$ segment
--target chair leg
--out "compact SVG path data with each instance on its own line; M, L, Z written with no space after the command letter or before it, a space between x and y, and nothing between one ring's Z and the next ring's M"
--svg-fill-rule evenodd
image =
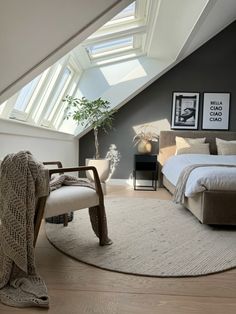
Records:
M63 223L64 227L68 226L68 214L63 214Z
M44 211L46 200L47 197L43 197L38 200L38 202L37 207L35 212L34 223L34 242L33 244L35 248L36 244L36 243L38 236L39 231L43 217L44 213Z
M90 219L92 226L93 230L99 239L99 243L101 246L106 245L112 244L112 242L108 237L107 222L106 218L105 209L104 205L97 205L99 206L90 207L89 210Z

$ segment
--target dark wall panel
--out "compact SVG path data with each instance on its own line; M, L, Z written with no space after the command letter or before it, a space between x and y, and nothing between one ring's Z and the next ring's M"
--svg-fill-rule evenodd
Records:
M230 125L229 129L236 132L236 28L236 21L184 60L177 65L130 101L117 112L114 122L114 129L107 134L100 134L99 138L101 157L105 156L111 144L115 144L121 156L120 161L112 177L115 178L123 178L127 179L132 172L133 166L133 156L136 152L136 147L134 147L132 141L135 134L133 127L141 124L168 119L164 127L160 123L159 127L163 129L170 129L171 118L172 96L173 91L190 92L200 92L200 118L199 129L201 129L202 109L202 92L231 92ZM91 131L80 139L79 151L80 157L80 164L84 164L85 157L92 157L94 153L93 133ZM153 149L153 153L158 153L158 145L154 145Z

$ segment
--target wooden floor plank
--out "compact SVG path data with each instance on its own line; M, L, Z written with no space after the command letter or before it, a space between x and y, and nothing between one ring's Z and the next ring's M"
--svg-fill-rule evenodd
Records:
M157 313L168 314L191 314L196 313L207 314L220 313L235 314L236 302L236 298L232 299L224 298L190 297L149 294L130 294L122 293L100 292L95 292L49 289L50 299L50 308L46 313L53 314L83 314L87 313L110 314L147 314ZM16 309L0 305L0 313L12 314L17 313L35 314L41 312L40 309Z

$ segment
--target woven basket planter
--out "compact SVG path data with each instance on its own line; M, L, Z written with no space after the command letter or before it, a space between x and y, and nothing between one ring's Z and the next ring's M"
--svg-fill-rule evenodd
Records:
M64 222L64 216L63 214L61 215L50 217L45 219L46 222L50 223L59 224L63 224ZM74 214L75 213L71 212L67 214L68 216L68 223L72 221L74 216Z

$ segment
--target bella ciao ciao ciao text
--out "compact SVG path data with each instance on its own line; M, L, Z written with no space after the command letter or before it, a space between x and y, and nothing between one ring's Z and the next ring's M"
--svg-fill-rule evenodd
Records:
M209 115L210 115L209 119L211 122L216 121L220 122L221 120L222 122L222 109L223 111L222 102L220 101L211 101L210 104L210 110Z

